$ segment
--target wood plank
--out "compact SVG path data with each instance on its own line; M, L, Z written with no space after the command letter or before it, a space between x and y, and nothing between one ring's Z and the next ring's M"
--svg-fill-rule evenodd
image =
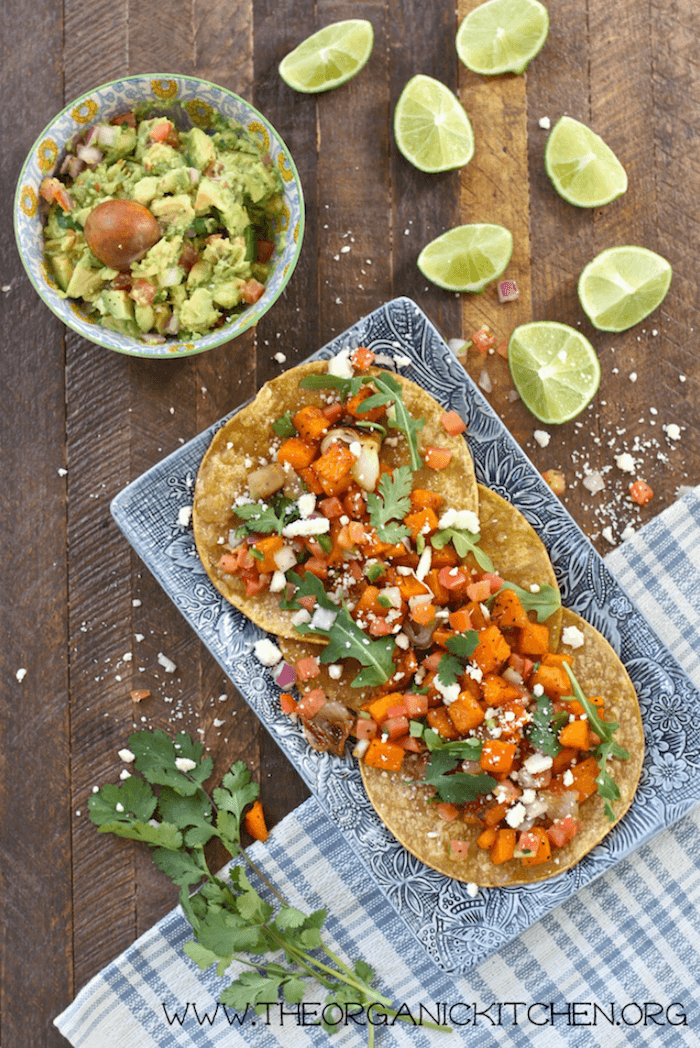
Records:
M52 1048L62 1040L51 1026L52 1017L68 1002L73 986L69 738L67 654L66 484L57 471L65 465L64 343L62 326L39 300L18 259L8 205L2 213L0 304L3 334L3 409L0 415L0 481L4 495L0 508L0 625L3 641L0 657L0 927L0 1034L5 1048L20 1048L27 1043L28 1024L36 1044ZM50 114L63 105L60 65L44 58L61 52L62 16L55 4L41 0L29 7L11 0L0 9L0 89L5 100L15 99L22 84L22 105L5 105L5 143L0 160L0 186L4 201L12 201L23 160ZM53 963L39 964L39 948ZM24 681L15 676L19 669L27 669Z
M429 174L418 171L400 153L394 142L392 129L390 139L392 206L391 229L392 257L391 287L393 296L406 295L415 300L446 338L459 337L461 330L461 310L459 297L450 294L428 282L417 269L416 260L423 247L441 233L461 222L459 171ZM442 81L453 91L458 91L458 63L454 43L458 22L455 9L451 5L425 4L418 0L393 0L389 6L386 42L390 96L389 125L391 129L395 106L406 83L418 72Z

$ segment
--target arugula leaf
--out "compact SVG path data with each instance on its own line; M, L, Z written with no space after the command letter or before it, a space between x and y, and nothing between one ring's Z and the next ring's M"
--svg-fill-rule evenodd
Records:
M462 759L455 758L447 749L433 750L425 772L425 782L435 787L438 796L444 801L456 804L463 804L471 802L481 795L491 792L497 784L494 778L484 773L470 774L454 771Z
M343 398L353 397L358 393L363 383L368 380L368 376L356 375L349 379L327 373L321 374L310 374L301 379L299 383L300 388L315 389L334 389L340 392Z
M418 450L418 434L425 424L425 420L421 418L414 418L408 411L404 403L401 386L394 376L388 372L383 372L381 376L374 376L373 380L375 385L380 392L384 392L387 399L393 397L395 418L388 418L388 425L392 428L398 429L405 436L409 449L411 470L415 472L423 467L423 461Z
M524 589L512 582L507 581L487 600L488 605L498 593L505 589L511 590L517 594L526 612L535 610L538 622L545 622L561 605L560 591L548 584L541 585L539 591L535 593Z
M620 791L607 767L608 758L615 758L623 760L629 759L630 753L614 741L614 735L619 727L618 723L602 720L595 706L584 694L571 667L565 663L564 667L572 683L573 697L583 706L590 728L600 737L601 742L593 752L600 770L596 780L599 794L606 800L604 811L609 821L615 822L615 815L611 802L620 799ZM562 696L562 701L570 701L570 697Z
M396 668L392 658L395 646L394 637L388 636L372 640L362 631L345 607L339 611L329 632L312 631L328 637L329 642L322 652L319 660L324 664L330 664L348 658L355 658L364 668L351 682L352 688L376 687L389 680ZM297 627L301 633L303 628Z
M431 752L439 750L449 754L453 758L461 760L478 760L481 754L483 741L475 737L457 740L445 740L434 729L425 728L423 735L424 741Z
M405 524L399 523L411 509L410 495L412 488L412 472L408 466L402 466L395 470L393 476L387 473L383 474L378 483L379 494L372 492L367 495L367 504L371 523L375 528L380 539L387 542L396 543L411 533Z
M479 566L486 572L493 572L494 566L490 558L478 545L480 538L480 533L473 533L460 529L451 527L437 530L430 538L431 543L435 549L440 550L451 541L460 558L466 558L469 553L473 554Z
M552 702L545 694L537 698L536 709L532 714L532 720L526 729L526 733L533 748L553 758L561 751L562 747L558 740L556 731L553 722L554 715Z

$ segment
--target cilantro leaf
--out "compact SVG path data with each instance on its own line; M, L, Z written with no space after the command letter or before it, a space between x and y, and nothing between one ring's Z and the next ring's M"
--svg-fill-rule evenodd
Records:
M560 752L562 748L557 736L557 731L553 722L554 715L552 702L545 694L537 698L536 709L532 714L532 720L526 729L526 733L533 748L553 758ZM566 721L569 717L564 714Z
M237 528L236 537L241 538L253 533L268 534L274 533L280 534L286 525L299 518L298 503L278 493L264 502L245 503L239 506L233 506L233 512L243 523Z
M532 592L524 589L512 582L506 580L496 593L492 594L487 603L491 602L496 595L505 589L511 590L517 594L526 612L535 610L538 622L543 623L561 606L561 598L558 590L548 584L541 585L538 592Z
M286 413L275 420L272 424L272 428L276 435L285 438L294 436L297 432L297 430L292 419L292 411L287 411Z
M120 820L129 821L132 816L137 819L146 822L153 816L157 805L157 799L149 785L138 777L130 776L119 786L107 784L88 798L88 807L91 820L98 826ZM118 810L117 805L121 805L122 813Z
M472 533L465 530L450 527L436 531L431 537L430 541L434 548L438 550L442 549L448 542L452 543L459 557L465 559L471 552L483 571L493 572L494 568L493 563L486 553L477 545L480 540L480 533Z
M455 758L447 749L433 750L425 772L425 782L435 787L438 796L444 801L456 804L463 804L471 802L481 795L491 792L497 784L494 778L484 773L468 774L454 770L461 762L461 758Z
M375 528L380 539L387 542L396 543L411 533L404 523L399 523L411 509L410 495L412 488L412 472L408 466L402 466L395 470L393 475L386 473L380 478L378 486L379 494L372 492L367 495L367 504L371 523Z
M448 638L446 644L449 651L454 655L465 661L471 658L479 642L478 632L475 630L469 630L463 633L458 633Z
M438 681L444 686L447 687L457 683L458 678L465 671L462 662L452 654L443 654L438 665L437 676Z
M212 796L219 810L219 815L226 812L232 817L227 820L223 820L226 831L225 836L226 840L238 846L240 845L240 825L243 812L246 806L257 799L259 792L259 785L252 781L250 772L244 762L238 761L233 764L229 772L225 774L220 787L214 789Z
M168 787L162 787L159 803L159 812L163 820L176 826L185 832L185 842L188 847L201 847L209 841L216 831L211 821L212 809L208 798L200 792L184 797Z
M183 796L194 794L205 780L210 776L213 769L213 762L210 756L203 757L204 750L201 743L194 743L187 734L182 733L173 740L161 729L133 734L129 740L129 747L135 755L135 767L152 784L167 785ZM195 761L195 768L186 773L179 770L175 762L179 757Z
M174 851L158 847L153 850L152 857L155 865L179 887L188 887L197 884L208 874L206 864L200 852L191 853L183 851Z

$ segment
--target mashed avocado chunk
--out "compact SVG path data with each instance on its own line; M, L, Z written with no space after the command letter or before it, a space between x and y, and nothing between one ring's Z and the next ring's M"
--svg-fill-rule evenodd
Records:
M183 132L167 117L142 118L132 112L91 128L70 148L61 166L61 182L55 178L45 179L40 192L51 204L44 232L46 258L61 296L80 300L90 315L105 327L147 341L161 341L174 336L183 341L195 341L257 301L272 270L271 243L275 240L274 222L281 209L282 187L280 175L245 129L219 119L207 132L198 127ZM148 209L157 222L161 238L125 269L111 268L118 263L100 250L89 230L91 249L83 231L89 215L100 203L116 200L132 201ZM103 236L117 235L108 227Z

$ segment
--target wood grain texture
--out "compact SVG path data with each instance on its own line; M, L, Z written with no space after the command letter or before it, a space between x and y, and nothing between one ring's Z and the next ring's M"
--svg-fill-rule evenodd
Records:
M454 46L456 27L475 1L364 0L282 0L164 0L157 7L132 0L10 0L0 7L0 87L8 100L22 90L22 106L5 106L0 188L9 201L26 152L48 119L79 93L124 73L180 71L211 79L250 99L282 134L300 171L306 202L306 231L298 268L272 311L243 337L198 357L167 362L128 360L68 334L36 297L15 253L6 208L0 242L0 299L4 393L1 440L0 567L5 598L0 609L0 851L0 1038L4 1048L65 1046L50 1021L89 978L174 904L175 892L143 849L98 834L85 815L92 787L119 778L119 751L134 728L184 729L202 739L220 769L241 757L261 780L267 818L272 825L308 795L307 788L119 533L109 514L109 501L125 484L253 394L260 385L396 294L412 296L446 336L467 335L485 321L503 338L523 319L556 319L582 329L598 351L604 378L592 408L571 424L549 428L550 444L541 448L532 435L540 426L511 394L508 364L497 355L471 357L467 366L476 379L486 369L494 387L487 397L539 469L563 468L569 484L564 503L604 553L609 547L601 531L647 520L674 498L678 484L700 482L700 303L695 272L700 216L700 148L694 116L700 94L700 10L689 0L618 0L613 19L609 0L549 0L549 40L523 76L477 77L459 65ZM637 242L662 253L675 267L670 293L651 319L619 336L595 332L580 309L575 285L582 267L601 249L621 242ZM477 153L463 172L424 175L403 159L393 140L393 111L403 87L416 72L437 77L458 93L473 122ZM415 264L420 248L444 230L466 221L501 221L514 233L515 249L509 271L521 288L518 302L499 307L493 287L479 297L451 295L425 282ZM629 174L629 192L603 209L576 209L557 196L544 170L542 116L554 121L566 113L590 125L617 151ZM276 73L280 59L311 32L332 20L367 17L376 30L373 56L357 78L327 95L301 95L288 88ZM629 478L615 467L615 454L632 450L639 473L657 490L654 501L640 511L625 498ZM581 483L588 470L604 470L606 491L591 497ZM136 707L128 696L132 687L149 687L152 698ZM662 427L672 421L682 427L681 442L669 441ZM177 664L170 675L158 660L161 652Z
M52 113L62 108L61 45L63 18L54 4L40 0L29 9L12 0L0 8L0 80L5 101L3 121L5 145L0 156L0 189L6 205L0 215L0 314L3 334L2 347L3 403L0 415L0 483L4 494L0 504L0 625L0 914L0 1039L7 1048L20 1048L27 1043L28 1025L37 1048L58 1043L50 1021L69 998L73 988L72 952L71 839L67 630L66 489L58 470L65 465L64 329L40 303L16 255L9 205L26 153ZM47 967L38 962L42 954L53 959ZM27 670L23 681L16 676L20 669ZM21 88L22 104L15 104Z

